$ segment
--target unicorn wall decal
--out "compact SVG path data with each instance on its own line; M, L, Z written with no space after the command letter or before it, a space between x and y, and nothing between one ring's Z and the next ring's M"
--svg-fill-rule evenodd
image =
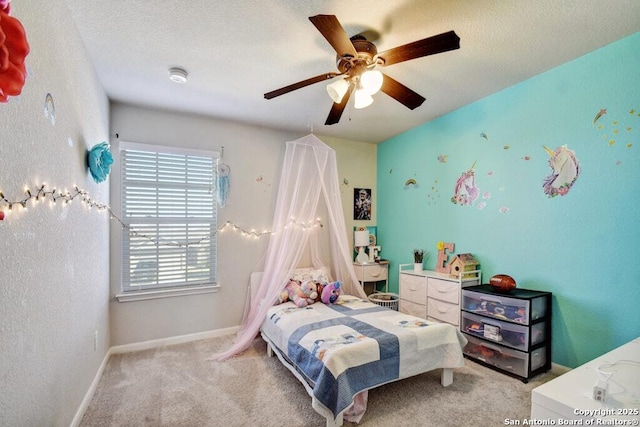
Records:
M467 206L472 204L478 197L479 193L479 189L476 184L474 170L476 162L474 162L470 169L464 172L457 180L454 190L454 194L451 198L452 203L462 206Z
M566 145L557 147L554 151L543 145L544 150L549 154L549 165L552 170L551 174L546 177L544 181L543 188L544 192L550 198L554 197L558 195L563 196L567 194L574 184L580 173L580 166L578 161L575 156L575 152L568 149Z

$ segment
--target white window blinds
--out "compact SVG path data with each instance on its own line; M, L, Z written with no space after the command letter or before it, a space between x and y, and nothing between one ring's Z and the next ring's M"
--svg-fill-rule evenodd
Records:
M138 148L133 147L121 149L121 202L124 226L122 242L123 292L209 284L216 283L216 241L217 213L214 190L216 157L214 152L200 152L196 154L174 150L163 152L163 147Z

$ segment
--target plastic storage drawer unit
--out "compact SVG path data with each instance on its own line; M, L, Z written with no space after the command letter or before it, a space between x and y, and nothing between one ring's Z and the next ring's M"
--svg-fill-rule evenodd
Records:
M512 373L520 377L528 377L529 373L543 367L546 363L546 348L542 347L529 353L517 351L488 343L471 336L467 336L468 342L464 350L465 354L473 357L476 359L505 371Z
M530 377L551 369L551 317L552 311L551 300L552 296L550 292L522 289L514 289L508 292L499 292L487 284L462 288L460 329L469 341L463 351L465 356L495 369L521 378L526 383Z

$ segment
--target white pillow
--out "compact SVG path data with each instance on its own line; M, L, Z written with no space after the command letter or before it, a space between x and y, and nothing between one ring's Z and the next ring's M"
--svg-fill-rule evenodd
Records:
M330 283L330 273L329 269L325 266L317 269L313 268L303 268L294 270L291 279L302 282L312 280L322 284Z

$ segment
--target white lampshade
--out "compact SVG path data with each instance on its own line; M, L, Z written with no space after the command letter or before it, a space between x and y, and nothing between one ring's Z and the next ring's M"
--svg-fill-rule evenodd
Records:
M369 232L366 230L363 230L359 231L355 231L354 234L354 246L356 247L369 246Z
M349 88L349 82L344 78L340 78L332 83L326 86L327 91L332 100L336 103L340 103Z
M360 230L354 232L354 247L358 248L358 254L356 258L356 262L360 264L365 264L369 262L369 258L365 252L364 248L368 246L370 242L369 239L369 234L368 230Z
M369 95L373 95L379 91L383 83L383 74L379 71L375 70L371 70L363 73L360 78L360 82L363 90L367 92Z
M355 95L354 108L359 109L361 109L366 107L372 104L373 100L373 99L369 93L362 89L358 89L357 91L356 89Z

